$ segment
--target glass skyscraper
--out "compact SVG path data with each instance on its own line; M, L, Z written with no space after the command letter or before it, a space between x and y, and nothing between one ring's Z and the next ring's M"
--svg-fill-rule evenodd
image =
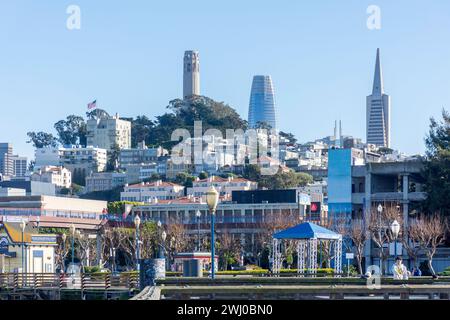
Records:
M250 100L248 120L249 126L251 128L257 127L258 123L265 123L271 126L272 130L277 128L275 107L275 99L274 90L271 77L262 75L258 75L254 76L252 86Z

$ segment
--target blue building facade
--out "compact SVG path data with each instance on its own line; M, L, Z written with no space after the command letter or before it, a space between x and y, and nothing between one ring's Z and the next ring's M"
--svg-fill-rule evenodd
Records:
M252 86L250 99L248 120L250 128L256 128L258 123L265 123L271 126L272 129L277 129L275 98L274 90L271 77L266 75L258 75L254 76Z
M330 149L328 155L328 202L329 216L335 220L344 218L346 219L351 218L352 210L352 168L353 158L352 149Z

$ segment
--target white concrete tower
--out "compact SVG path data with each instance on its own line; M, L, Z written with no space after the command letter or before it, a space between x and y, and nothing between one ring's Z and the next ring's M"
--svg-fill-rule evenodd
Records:
M390 96L384 93L383 77L380 59L380 50L377 48L377 53L375 71L372 95L367 97L366 119L367 143L374 144L381 147L386 147L390 148L391 143L390 138Z
M199 51L186 51L184 57L184 64L183 87L183 98L186 99L194 95L200 95L200 70Z

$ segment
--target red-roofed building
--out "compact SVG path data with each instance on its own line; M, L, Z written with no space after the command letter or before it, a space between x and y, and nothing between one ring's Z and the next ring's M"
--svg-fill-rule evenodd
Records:
M184 186L169 182L164 182L159 180L154 182L141 183L132 185L125 185L124 190L121 194L121 201L151 202L157 200L169 200L176 199L184 195Z

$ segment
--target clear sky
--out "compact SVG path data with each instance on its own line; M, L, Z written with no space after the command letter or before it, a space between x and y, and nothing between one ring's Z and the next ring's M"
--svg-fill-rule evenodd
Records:
M202 94L231 105L246 119L252 78L256 74L270 74L274 81L280 130L293 132L302 143L332 134L335 119L342 119L344 133L365 139L365 98L371 93L376 50L380 46L386 93L392 97L392 147L411 154L424 152L424 139L431 116L439 117L442 107L450 108L450 1L446 0L345 0L298 1L294 0L234 0L220 1L202 0L128 1L96 0L1 0L0 8L0 142L12 142L15 153L33 156L32 146L25 143L27 131L53 131L53 124L69 114L84 115L89 102L96 98L100 107L123 116L147 115L152 118L164 112L169 100L182 96L182 60L185 49L200 50ZM67 7L74 4L81 8L81 30L66 29ZM366 25L368 6L374 4L381 8L381 30L369 30Z

